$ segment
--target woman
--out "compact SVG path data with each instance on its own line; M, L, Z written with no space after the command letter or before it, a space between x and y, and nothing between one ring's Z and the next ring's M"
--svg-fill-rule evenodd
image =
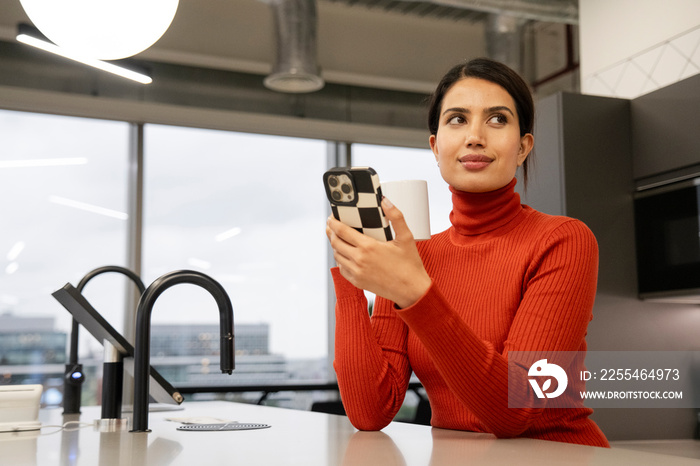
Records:
M343 402L351 422L360 430L379 430L387 425L401 407L412 370L419 377L431 402L433 427L492 433L499 437L527 437L605 447L609 444L576 395L584 383L570 377L567 390L556 399L538 399L528 388L528 370L538 354L553 354L557 364L575 374L583 368L586 328L591 319L597 279L598 252L595 237L581 221L543 214L523 204L514 189L516 169L521 166L526 177L528 156L533 148L534 105L527 85L509 67L487 59L477 59L453 68L444 76L433 95L429 111L430 146L452 194L451 229L416 244L400 212L385 198L381 204L396 233L394 242L380 243L329 217L326 231L338 266L332 269L337 301L336 311L335 366ZM370 320L363 290L375 293L377 297Z

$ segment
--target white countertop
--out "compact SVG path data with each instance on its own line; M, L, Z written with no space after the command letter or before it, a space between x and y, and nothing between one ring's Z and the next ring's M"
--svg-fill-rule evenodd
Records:
M491 435L447 430L402 423L393 423L380 432L358 432L344 416L226 402L186 402L186 410L150 413L149 421L150 433L100 432L93 425L62 430L50 426L76 420L77 416L62 416L62 409L42 410L40 418L44 426L41 431L0 434L0 464L13 466L36 465L86 466L251 465L356 466L391 465L452 466L461 464L478 465L660 465L669 466L699 464L700 460L633 450L619 447L607 449L528 439L497 439ZM175 430L181 424L166 420L167 418L213 417L233 421L269 424L270 428L258 430L211 432L191 432ZM92 424L100 415L100 407L83 407L80 421Z

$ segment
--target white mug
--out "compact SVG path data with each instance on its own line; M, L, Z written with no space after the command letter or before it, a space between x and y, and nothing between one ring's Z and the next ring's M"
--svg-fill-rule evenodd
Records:
M430 228L429 205L427 183L425 180L401 180L397 181L390 181L381 183L382 194L395 206L402 212L407 224L413 235L415 240L423 240L430 239L431 235ZM392 227L392 233L395 235Z

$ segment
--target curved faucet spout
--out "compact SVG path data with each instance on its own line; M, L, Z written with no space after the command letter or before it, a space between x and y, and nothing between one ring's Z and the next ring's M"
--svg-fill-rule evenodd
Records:
M182 283L198 285L208 291L214 298L218 306L220 318L220 366L222 373L231 374L235 367L234 351L233 310L230 300L223 287L212 278L199 272L187 270L181 270L168 273L155 280L144 292L139 302L137 313L134 365L134 389L133 432L148 432L148 413L151 315L155 302L164 291L172 286Z
M82 366L78 361L79 323L73 318L70 339L68 362L65 369L64 384L64 414L71 414L80 413L82 384L84 380L82 373ZM114 374L114 379L106 378L102 397L102 418L119 418L121 413L122 391L122 381L121 365L116 367L107 365L114 361L105 361L105 371ZM145 291L145 286L137 274L127 268L115 265L99 267L89 272L81 279L76 288L80 294L90 280L104 273L115 272L125 275L133 281L141 294ZM107 370L107 366L114 370Z
M89 281L99 275L105 273L114 272L122 274L131 279L137 287L140 294L143 294L146 288L139 276L132 271L124 267L118 266L104 266L95 269L86 274L80 281L76 287L77 291L81 293ZM79 324L75 319L73 320L70 344L69 361L72 364L78 364L78 340Z
M77 289L79 293L81 293L89 281L99 275L110 272L116 272L126 276L131 279L139 290L139 295L142 295L146 288L140 277L130 270L125 267L122 267L118 265L108 265L103 267L99 267L92 271L87 273L78 283ZM77 321L73 318L73 326L71 331L70 350L68 357L68 361L72 364L78 364L78 333L80 326Z
M84 276L78 284L76 288L80 293L87 283L93 278L101 274L111 272L121 273L131 279L135 284L141 294L145 291L145 286L138 275L129 269L119 266L103 266L105 267L100 267L93 270Z

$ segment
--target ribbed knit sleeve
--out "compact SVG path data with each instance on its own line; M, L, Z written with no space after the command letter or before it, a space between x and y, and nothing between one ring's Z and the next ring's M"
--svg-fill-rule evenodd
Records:
M375 304L373 318L370 323L368 304L363 291L356 288L341 276L337 268L333 268L331 272L335 283L336 303L335 359L334 364L342 400L349 418L355 427L361 430L380 430L391 422L402 405L411 373L406 352L407 326L393 311L385 317L379 317Z

